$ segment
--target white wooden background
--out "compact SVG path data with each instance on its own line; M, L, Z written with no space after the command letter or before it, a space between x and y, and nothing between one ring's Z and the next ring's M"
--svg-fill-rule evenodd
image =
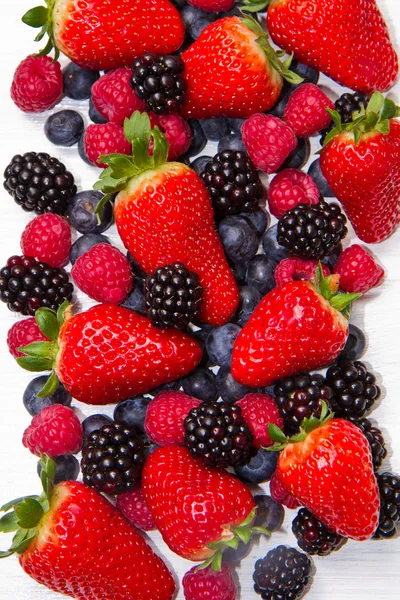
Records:
M384 284L357 302L350 319L367 333L368 349L365 359L373 369L383 390L382 400L373 414L384 434L390 451L384 467L400 474L400 401L399 397L400 331L399 305L400 289L400 230L385 242L372 248L387 273ZM3 6L0 42L0 169L4 169L14 154L32 150L49 152L66 163L75 176L79 190L90 189L98 175L99 170L82 162L75 148L56 148L44 137L43 128L47 113L34 117L25 115L16 108L9 97L9 89L15 67L27 55L38 50L33 41L34 31L21 23L20 16L35 3L30 0L15 0ZM307 596L308 600L394 600L399 598L400 572L400 543L398 539L384 541L350 542L340 551L328 557L314 559L316 570L313 586ZM7 350L6 333L17 318L3 304L0 308L0 505L10 499L26 494L37 493L39 486L36 470L36 459L21 444L22 432L31 420L22 403L22 394L32 376L18 367ZM16 557L0 560L0 598L21 600L53 600L62 597L39 585L21 571ZM20 253L19 238L31 216L23 212L1 186L0 245L0 267L10 255ZM281 543L294 545L295 541L291 531L291 522L296 512L288 510L284 526L270 541L262 540L237 571L241 587L241 600L257 597L252 587L253 563L269 550ZM392 37L400 51L400 9L398 0L377 0L390 28ZM181 559L171 553L157 534L151 534L160 554L165 558L180 580L193 563ZM65 99L57 108L73 108L80 111L87 124L87 101L79 103ZM320 81L331 90L335 99L343 91L324 76ZM98 411L80 403L73 402L81 417ZM114 227L106 233L116 245L121 246ZM389 94L400 104L400 83ZM8 547L9 536L1 535L0 549ZM353 234L346 239L346 245L356 240ZM81 297L83 308L92 304ZM102 411L112 415L113 405ZM184 596L180 590L178 598L182 600Z

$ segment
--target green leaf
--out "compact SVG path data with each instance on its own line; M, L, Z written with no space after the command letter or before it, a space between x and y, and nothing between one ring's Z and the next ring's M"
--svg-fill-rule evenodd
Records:
M248 544L250 542L251 538L251 533L248 527L237 527L233 529L234 532L244 544Z
M239 542L239 538L236 536L230 540L226 540L224 541L224 545L228 547L233 549L237 549L238 547Z
M42 455L40 460L41 472L40 476L44 492L48 500L50 500L54 485L54 480L56 469L56 465L54 461L50 457L46 455Z
M65 320L64 318L64 314L66 310L67 310L69 306L69 302L68 300L64 300L64 301L60 306L57 311L56 315L59 328L63 325Z
M380 120L382 121L396 117L397 107L395 103L390 99L386 98L383 105L380 115Z
M0 507L0 511L6 512L17 505L23 501L27 498L31 498L38 499L38 495L32 495L30 496L25 496L17 498L12 500Z
M52 371L52 362L47 359L27 356L17 358L17 363L23 368L31 372Z
M158 127L155 127L152 135L154 144L153 155L154 166L156 167L166 162L168 155L169 145L165 137L162 133Z
M107 193L101 199L96 207L95 211L94 212L97 216L97 222L99 226L101 223L101 215L104 207L110 200L113 194L111 193ZM96 182L99 183L101 182Z
M48 9L43 6L38 6L29 10L24 14L22 18L22 22L29 26L36 28L41 27L46 24L48 16Z
M380 122L375 126L375 131L377 131L383 134L384 135L386 135L390 133L390 124L389 120L385 120Z
M376 91L377 92L374 92L369 101L366 110L366 114L368 115L374 113L379 113L379 112L382 108L384 104L385 99L384 97L380 92Z
M323 145L324 147L328 145L330 141L332 141L340 132L338 129L334 128L326 135Z
M242 5L241 10L248 12L260 12L265 11L266 8L270 2L270 0L245 0L244 4Z
M256 508L252 509L246 518L240 525L240 527L245 527L253 523L254 520L256 515Z
M54 348L53 342L33 342L23 347L19 348L18 347L18 351L22 352L28 356L34 357L45 358L50 358L52 349Z
M36 500L32 498L27 498L15 508L15 514L17 518L18 525L22 528L27 529L31 529L35 527L38 523L42 517L44 513L43 509L40 503Z
M208 567L213 562L214 556L215 555L212 555L204 561L204 562L197 566L196 571L202 570Z
M0 520L0 531L4 533L7 533L15 531L18 529L18 524L16 515L14 511L13 511L4 515Z
M331 301L331 305L338 311L343 312L345 308L351 305L354 301L362 296L362 294L357 293L353 294L339 294L334 297Z
M35 538L36 534L36 529L20 529L16 534L13 539L12 544L10 549L14 552L23 553L26 549L31 541Z
M58 388L59 382L58 378L54 370L53 370L51 374L48 378L45 384L41 390L35 395L39 398L45 398L54 394Z
M142 113L139 111L135 111L129 119L125 119L124 124L124 134L127 140L133 144L134 140L138 138L145 138L150 139L150 134L151 126L150 119L147 113Z
M40 31L33 40L37 42L40 41L41 41L46 34L48 30L48 29L47 25L44 25Z
M35 318L37 323L40 330L47 338L51 340L55 340L58 338L59 330L59 324L58 324L56 312L47 308L43 307L38 309L35 313Z
M53 48L54 46L52 37L49 37L49 41L48 39L46 46L36 55L39 56L44 56L49 54Z
M354 129L354 137L355 145L359 145L358 144L361 138L362 133L360 128L358 127Z
M329 107L325 107L325 109L331 117L334 124L338 132L342 131L342 126L341 117L338 111L330 109Z
M222 551L217 551L214 555L211 564L211 569L214 571L221 571L222 563Z
M125 155L120 155L109 159L108 163L113 174L113 178L119 179L136 176L138 169L133 163L131 158Z
M251 533L254 534L260 534L265 535L269 537L271 536L271 531L263 527L259 526L256 526L251 528Z
M297 74L292 71L288 70L289 71L283 70L282 70L281 74L284 79L290 83L295 84L299 84L301 83L305 80Z
M10 550L6 551L0 551L0 559L8 557L14 554L14 550Z
M287 439L285 435L280 428L279 428L274 424L269 422L268 427L268 431L269 435L272 440L273 441L281 444L285 444L287 443Z
M369 115L368 113L363 123L363 128L364 132L368 132L372 131L375 127L379 120L379 115L375 113L370 113Z

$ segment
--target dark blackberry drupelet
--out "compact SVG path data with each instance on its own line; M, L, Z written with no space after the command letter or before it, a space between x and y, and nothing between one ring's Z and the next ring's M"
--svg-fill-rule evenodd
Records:
M320 521L305 508L301 508L292 523L292 530L297 540L299 547L307 553L312 555L316 554L320 556L327 556L332 552L341 548L347 542L346 538L330 530Z
M303 373L282 379L275 384L274 389L275 399L285 423L285 431L289 436L299 432L301 423L304 418L309 418L314 414L320 416L323 400L329 407L333 392L325 378L319 374L312 374L304 372Z
M203 290L197 274L189 271L182 263L175 263L171 265L167 265L159 268L146 278L144 287L145 303L147 314L155 326L161 328L174 327L182 330L186 329L189 323L199 319Z
M0 271L0 300L6 304L11 311L33 316L38 308L45 307L55 310L66 300L71 300L74 287L70 282L67 272L62 268L54 268L33 258L22 255L9 257L6 265Z
M332 387L334 394L331 400L331 408L337 418L354 419L359 419L365 416L371 409L380 396L381 392L372 373L368 372L366 367L361 361L339 360L327 370L326 377L328 384Z
M358 420L352 420L355 425L360 428L367 439L370 446L373 462L374 471L377 472L387 455L387 451L383 435L380 429L374 426L368 418L363 418Z
M267 553L265 557L256 561L253 576L255 591L265 600L295 600L301 596L308 584L311 575L312 565L311 561L308 556L300 552L293 548L281 545Z
M357 112L361 109L367 107L370 97L360 91L353 94L345 93L336 100L335 105L335 109L340 115L342 124L346 124L352 122L352 116L354 112ZM327 135L334 127L333 121L329 127L321 131L320 142L322 146Z
M29 152L22 155L15 155L4 172L4 187L17 203L26 211L33 211L37 214L42 214L46 212L50 212L61 215L65 214L70 199L76 194L77 190L73 176L59 160L46 153Z
M253 212L258 209L259 201L263 196L263 187L256 168L247 153L242 151L226 150L217 154L206 165L201 177L208 189L213 205L216 217L221 219L229 215L234 215L243 212Z
M187 88L186 82L182 76L184 68L184 64L182 60L179 56L169 55L160 56L150 53L145 53L135 60L132 66L133 75L131 79L131 86L138 97L146 103L147 110L159 114L173 113L178 111L184 100L184 94Z
M288 249L290 253L304 259L320 260L328 256L347 234L346 219L338 204L329 204L322 199L318 204L310 206L309 204L301 204L283 214L278 223L277 242Z
M223 402L214 402L207 404L202 404L190 411L184 422L185 442L191 454L196 457L200 457L207 465L215 467L236 467L245 465L250 461L255 451L252 445L253 437L243 417L239 406Z
M114 495L132 490L140 477L144 459L144 451L143 444L135 430L120 422L114 422L91 432L85 439L82 451L81 468L83 476L83 482L99 491Z
M389 472L385 472L376 476L379 488L381 505L380 507L379 524L374 536L375 539L390 538L396 535L397 531L396 525L400 522L400 477Z

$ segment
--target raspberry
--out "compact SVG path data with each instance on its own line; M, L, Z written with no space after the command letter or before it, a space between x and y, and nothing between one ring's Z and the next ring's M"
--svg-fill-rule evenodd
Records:
M119 125L111 122L104 124L92 124L87 127L84 136L84 149L89 161L93 164L99 167L106 167L107 165L98 161L98 159L101 155L105 155L113 153L131 154L132 149L131 145L126 139L124 135L123 128Z
M38 456L42 453L47 454L52 458L57 456L76 453L81 449L83 436L82 426L78 418L71 408L59 404L55 404L45 408L32 419L31 423L24 432L22 441L24 446L28 448L34 455Z
M21 249L25 255L34 257L40 261L47 263L50 267L61 267L69 262L69 254L71 246L71 232L67 221L58 215L50 213L46 213L38 216L29 222L22 234L21 239Z
M287 492L278 476L277 472L275 472L272 477L270 481L270 494L272 498L275 502L283 505L290 509L295 509L301 506L296 499Z
M251 159L257 168L269 174L275 173L288 156L297 146L297 139L292 129L280 119L274 116L265 114L258 113L253 115L245 121L242 127L242 132L243 142Z
M185 600L235 600L237 597L237 592L236 585L229 567L226 563L223 562L220 571L215 571L210 567L199 570L196 565L184 575L182 582Z
M71 271L72 277L78 287L91 298L99 302L118 304L124 300L132 288L132 272L128 259L117 248L105 243L101 243L94 246L89 250L77 259Z
M19 109L25 112L41 112L52 108L61 100L63 93L63 78L60 63L47 56L27 56L18 66L15 72L10 92L12 99Z
M318 261L306 260L296 257L290 257L279 262L279 263L275 269L274 275L277 286L281 286L288 282L301 280L306 281L313 281L315 276L315 272L318 265ZM326 277L330 275L330 271L328 267L321 263L323 277Z
M156 529L156 527L143 494L141 486L140 485L131 491L119 494L116 501L116 507L131 524L140 529L146 531L151 531Z
M258 448L271 446L274 442L271 439L268 433L268 424L272 423L276 425L282 430L284 422L280 414L278 407L273 398L265 394L259 393L250 393L235 404L239 405L242 411L242 415L254 437L253 445Z
M172 161L176 159L186 152L190 146L192 138L191 130L189 124L181 116L176 114L166 115L157 115L153 113L149 113L151 123L151 127L158 126L164 134L169 145L168 156L168 160ZM152 152L152 146L153 142L151 139L150 152Z
M332 119L326 109L336 110L334 104L326 94L315 84L308 83L300 86L296 89L290 97L284 113L284 120L294 131L297 137L308 137L329 126Z
M342 252L333 272L340 275L340 286L342 290L348 293L364 293L381 284L384 277L384 270L380 265L376 263L374 257L368 250L357 244L353 244Z
M200 9L206 12L223 12L228 11L233 8L234 4L234 0L187 0L190 5Z
M106 73L95 82L92 88L92 101L95 108L101 116L109 121L122 125L124 122L125 118L130 118L133 112L137 110L142 111L146 110L144 102L137 97L130 86L131 69L122 67Z
M150 402L147 409L144 427L148 436L152 441L161 446L178 444L184 445L184 421L190 410L200 405L201 401L182 392L178 391L162 391Z
M318 204L320 197L320 193L314 181L310 176L299 170L295 169L285 169L274 177L270 184L268 191L268 201L270 212L278 219L289 210L302 203L312 204Z
M34 317L29 317L29 318L17 321L9 330L7 336L7 344L9 350L14 359L25 355L16 349L22 347L23 347L33 342L42 341L49 341L47 337L43 335L38 326Z

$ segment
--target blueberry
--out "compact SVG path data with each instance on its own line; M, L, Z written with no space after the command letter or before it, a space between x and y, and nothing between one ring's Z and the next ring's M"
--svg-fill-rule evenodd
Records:
M272 109L268 111L268 113L280 118L283 117L284 113L286 107L293 90L285 80L281 93L277 102Z
M56 467L54 479L54 485L64 481L76 480L79 474L80 466L78 461L75 456L71 455L61 455L52 459L55 463ZM41 461L38 461L37 466L37 472L40 478L41 472Z
M219 118L202 119L200 122L203 132L208 141L218 141L223 137L229 134L230 131L226 119L223 117Z
M340 359L344 359L353 361L358 360L365 354L367 342L364 334L358 327L351 323L349 325L349 332L347 341L345 347L340 355Z
M215 14L205 12L198 8L189 5L182 9L181 15L187 32L193 40L196 40L200 34L209 24L215 20Z
M262 236L266 230L269 226L270 222L270 216L261 206L258 210L252 213L240 213L239 217L240 216L245 218L251 222L255 229L257 233L257 235Z
M254 310L263 297L259 290L252 286L241 286L239 289L240 296L240 300L239 305L237 311L235 315L235 320L237 324L243 327L246 324Z
M270 451L260 448L247 465L235 468L235 474L243 481L254 484L258 484L266 482L270 480L277 466L279 452Z
M194 161L190 163L190 168L192 169L199 175L204 171L205 167L210 160L214 160L209 156L198 156Z
M122 304L122 306L129 309L139 313L139 314L146 315L145 305L145 301L143 293L140 286L136 284L135 288L126 298Z
M220 327L216 327L208 334L206 341L206 348L211 361L217 365L223 367L230 367L232 358L233 345L241 330L240 326L228 322L227 324Z
M97 244L101 243L105 243L110 244L110 242L106 236L98 234L90 234L90 233L81 236L73 243L71 247L69 256L72 266L80 256L85 253Z
M82 160L87 164L92 167L95 166L89 160L87 156L85 151L84 142L85 132L83 132L80 137L78 141L78 153Z
M174 4L179 11L183 10L187 5L187 1L185 0L171 0L172 4Z
M243 125L246 119L240 118L227 118L226 120L229 128L231 132L241 132L242 125Z
M89 416L82 421L83 433L84 437L89 436L92 432L97 430L106 425L113 423L113 420L108 416L104 414L94 414Z
M219 223L219 232L222 243L229 258L234 262L247 262L256 255L259 243L255 228L243 217L235 216L228 216Z
M144 434L143 434L139 436L142 442L144 450L144 454L146 459L155 451L159 446L152 441L147 435L145 432Z
M228 261L231 269L233 273L235 279L238 285L245 285L246 281L247 263L241 262L232 263L231 261Z
M90 98L92 85L99 79L100 75L98 71L85 70L72 62L70 62L63 70L64 91L64 95L75 100L84 100Z
M113 211L112 204L108 201L101 211L101 224L98 226L97 216L94 212L103 195L97 191L89 190L80 192L73 197L69 202L67 212L69 218L72 226L80 232L85 234L92 233L99 234L109 228L112 223L113 217Z
M216 366L215 360L210 358L207 351L206 344L206 340L209 334L214 328L210 326L209 330L204 330L200 329L197 331L192 333L193 336L199 344L203 352L201 361L198 366L201 367L212 367Z
M197 119L189 119L188 123L190 127L192 135L191 145L185 154L180 157L180 161L185 158L190 158L198 155L206 147L207 141L200 123Z
M216 383L218 394L225 402L233 403L239 400L249 393L255 391L254 389L240 384L234 380L229 367L221 367L218 372L216 378Z
M181 386L181 379L179 379L160 385L148 392L151 395L155 397L156 396L162 391L164 391L179 390Z
M254 287L263 295L264 295L273 289L276 285L274 276L274 272L277 264L275 260L269 256L262 254L260 254L251 259L248 264L246 280L248 285Z
M292 88L294 88L305 83L310 83L317 84L319 79L319 72L316 70L308 66L298 62L296 59L293 59L290 66L290 70L295 73L302 77L304 81L299 84L290 84Z
M115 407L113 415L115 421L122 421L128 426L136 429L142 433L144 433L144 423L148 405L151 400L149 397L139 395L139 396L121 401Z
M44 128L44 132L48 140L54 144L60 146L72 146L78 142L84 130L84 122L80 114L73 110L62 110L50 115L45 122Z
M283 506L275 501L268 495L256 495L253 497L257 507L256 518L253 526L263 527L272 533L281 527L284 519L285 513Z
M37 397L37 395L42 389L47 381L48 377L46 374L41 376L37 377L30 382L26 388L23 395L23 403L26 409L31 416L35 416L41 412L43 408L56 404L61 404L65 406L70 406L72 399L60 382L54 393L48 397L42 398Z
M309 138L302 137L304 138L298 138L298 142L297 146L288 156L284 162L278 170L278 172L288 168L301 169L307 162L310 156L311 152L311 144Z
M236 565L242 561L245 557L249 555L253 548L252 540L247 544L241 541L240 540L236 549L228 547L225 551L224 549L223 558L224 562L226 562L232 565Z
M277 230L278 224L276 223L268 229L263 238L262 244L265 255L272 258L277 262L289 257L290 255L288 251L284 247L279 245L277 241Z
M323 258L321 262L325 264L332 270L333 270L335 266L338 261L341 254L343 250L343 246L340 242L332 251L329 255Z
M312 177L318 188L322 196L329 198L334 198L335 196L334 192L331 189L326 179L321 170L320 165L320 159L316 159L310 166L308 170L308 174Z
M90 99L89 102L89 110L88 114L91 121L96 124L104 124L108 122L107 119L102 116L97 110L93 104L92 99Z
M147 275L129 252L127 252L127 257L131 267L132 271L137 278L138 280L142 280L143 281L147 276Z
M236 132L232 132L220 138L218 145L218 152L222 152L226 150L240 151L247 152L246 148L243 142L241 134Z
M218 395L216 383L216 378L213 372L206 368L199 367L181 380L183 390L187 394L206 402L211 402L217 399Z

